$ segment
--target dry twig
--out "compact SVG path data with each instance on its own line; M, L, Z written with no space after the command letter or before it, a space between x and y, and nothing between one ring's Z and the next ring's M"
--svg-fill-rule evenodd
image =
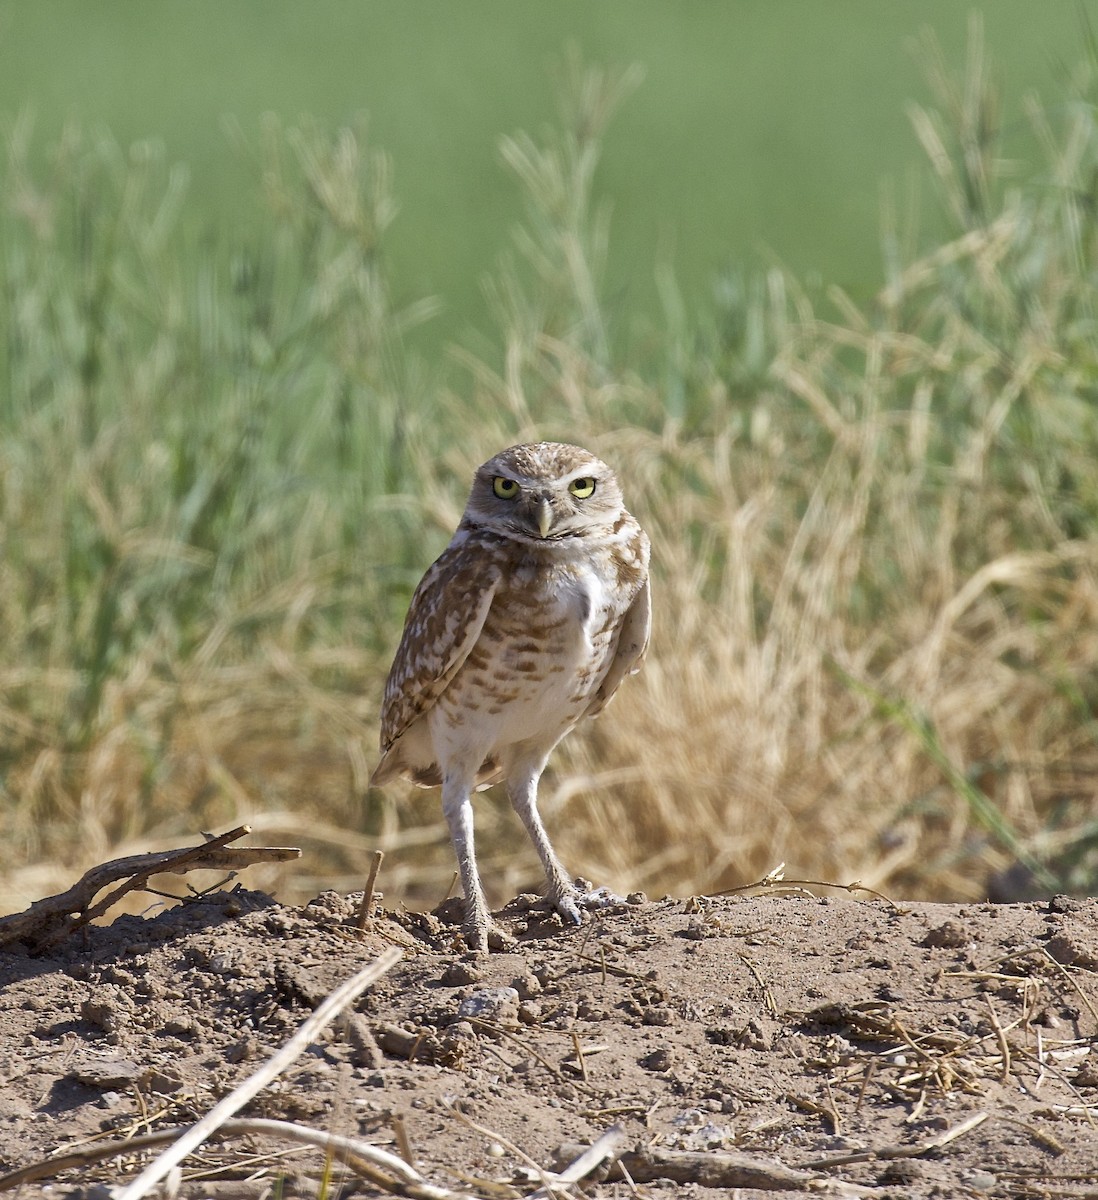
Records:
M856 1163L885 1159L889 1160L920 1157L937 1151L983 1124L989 1117L989 1112L977 1112L934 1138L915 1146L896 1146L873 1148L810 1162L803 1165L802 1169L807 1171L825 1169Z
M821 887L846 892L851 895L858 893L864 893L884 903L897 913L903 913L907 911L885 894L863 884L858 880L843 884L831 881L822 880L784 879L785 862L783 862L755 882L719 890L708 894L715 897L733 895L747 892L760 891L778 894L804 892L806 888Z
M560 1184L577 1183L603 1164L617 1159L628 1140L624 1129L619 1125L615 1124L605 1131L592 1145L576 1155L555 1177ZM534 1193L530 1200L539 1200L541 1193Z
M983 993L989 1012L989 1016L999 1049L1002 1060L1002 1067L999 1080L1004 1083L1009 1083L1011 1071L1011 1053L1005 1030L1000 1022L989 994Z
M608 1179L624 1178L625 1174L639 1184L664 1180L710 1188L747 1188L759 1190L804 1190L821 1191L837 1181L831 1181L810 1170L792 1168L778 1162L738 1152L726 1151L695 1152L669 1149L658 1146L640 1146L620 1154L610 1168ZM556 1154L557 1160L570 1160L583 1149L569 1144L561 1147ZM870 1194L870 1190L843 1183L841 1188L849 1194Z
M36 901L23 912L0 918L0 946L21 939L37 949L46 949L103 914L125 894L145 888L151 875L167 873L181 874L195 870L206 869L235 871L260 862L281 862L300 857L301 849L286 847L247 847L227 848L228 844L250 833L250 826L244 825L190 848L128 856L106 862L90 869L68 891ZM104 887L119 880L126 880L97 903L92 902Z
M472 1024L498 1036L505 1037L518 1045L549 1071L558 1079L589 1091L597 1091L592 1085L586 1084L580 1080L570 1079L557 1067L535 1049L528 1041L507 1028L480 1018L471 1016L466 1018Z
M778 1007L772 992L756 964L744 953L737 951L736 955L747 967L762 992L766 1009L773 1016L777 1017L779 1013Z
M356 929L363 931L370 927L372 910L378 873L384 857L384 850L375 850L373 856L363 896L356 919Z
M553 1184L559 1182L552 1173L544 1170L524 1151L515 1143L500 1133L473 1120L453 1104L444 1100L443 1103L449 1114L486 1139L496 1142L520 1161L539 1178L542 1184L542 1191L549 1196L558 1196Z
M402 1159L373 1144L291 1122L258 1118L235 1118L224 1121L210 1137L218 1139L263 1135L321 1149L390 1193L420 1200L477 1200L467 1194L431 1184ZM47 1159L0 1178L0 1191L6 1191L53 1176L65 1170L92 1165L97 1162L178 1141L191 1127L175 1127L130 1139L92 1147Z

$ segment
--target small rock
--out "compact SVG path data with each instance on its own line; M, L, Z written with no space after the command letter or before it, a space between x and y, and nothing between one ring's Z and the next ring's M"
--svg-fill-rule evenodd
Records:
M356 907L351 901L332 889L327 889L308 902L305 909L325 913L341 919L356 915Z
M901 1186L910 1187L919 1181L924 1172L923 1166L909 1159L900 1159L886 1165L877 1177L878 1184L882 1186Z
M1066 966L1076 966L1089 971L1098 970L1098 948L1091 942L1086 942L1071 934L1061 931L1050 938L1047 944L1048 951L1055 960Z
M734 1134L731 1128L708 1121L677 1139L678 1146L684 1150L694 1152L704 1152L716 1150L734 1145Z
M879 999L891 1003L899 1004L907 1002L907 995L902 991L893 986L890 982L881 985L876 989L876 993Z
M183 1086L183 1079L171 1067L163 1068L154 1067L150 1068L144 1082L149 1091L165 1096L178 1092Z
M144 1080L147 1070L131 1060L118 1058L99 1058L89 1057L74 1059L66 1076L88 1086L109 1090L113 1089L128 1088Z
M604 1021L609 1019L609 1015L605 1007L597 1002L593 996L582 993L577 997L576 1006L576 1016L580 1019L590 1021Z
M672 1125L678 1129L697 1130L703 1127L707 1121L707 1114L699 1108L690 1108L680 1111L672 1120Z
M964 927L958 921L948 920L927 932L921 944L926 947L949 948L960 948L968 945L971 940Z
M543 1015L542 1005L535 1001L524 1001L519 1005L518 1014L518 1018L521 1024L528 1026L534 1026L540 1023Z
M544 988L538 976L529 971L525 975L515 977L512 981L511 985L517 993L520 999L524 1001L532 999L540 994Z
M675 1019L674 1011L667 1007L650 1007L645 1010L642 1017L643 1024L650 1026L669 1026L673 1024Z
M458 960L449 964L444 971L440 980L443 986L452 987L463 986L479 982L482 977L482 973L474 963Z
M461 923L464 913L462 901L447 901L438 907L435 912L427 913L414 912L407 915L408 924L412 927L419 929L430 938L437 938L441 933L443 926L441 916L444 915L448 919L447 923L456 925Z
M664 1072L670 1070L674 1064L674 1059L670 1048L663 1047L652 1052L639 1060L639 1065L645 1069L654 1072Z
M118 1029L123 1017L117 1006L112 999L95 1000L85 999L81 1005L81 1016L85 1021L106 1033L111 1033Z
M769 1051L773 1046L773 1035L760 1019L751 1016L743 1027L735 1032L734 1043L744 1048Z
M226 1061L233 1064L253 1060L258 1052L258 1042L256 1038L248 1036L230 1045L225 1052Z
M484 988L474 991L460 1003L458 1010L458 1019L486 1022L490 1024L512 1027L518 1023L519 995L515 988L508 987L500 988Z
M202 1031L197 1019L189 1018L171 1018L163 1025L163 1032L171 1036L190 1039L198 1037Z

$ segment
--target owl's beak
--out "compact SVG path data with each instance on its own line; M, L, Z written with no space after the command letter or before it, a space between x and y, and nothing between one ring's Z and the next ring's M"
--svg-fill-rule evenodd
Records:
M541 537L546 537L553 523L553 510L547 497L543 496L539 499L535 512L536 523Z

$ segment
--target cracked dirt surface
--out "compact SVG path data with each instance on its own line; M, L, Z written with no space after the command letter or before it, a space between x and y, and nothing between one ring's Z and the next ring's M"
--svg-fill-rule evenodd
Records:
M867 1194L896 1198L1098 1196L1098 898L1005 905L904 904L780 894L615 905L568 931L533 897L519 897L498 918L517 939L512 950L475 958L463 951L454 901L433 914L378 913L365 933L354 928L359 897L326 893L299 909L239 888L195 898L148 919L129 916L75 934L44 954L19 944L0 950L0 1171L13 1172L65 1149L194 1121L284 1043L325 995L391 944L406 955L245 1110L410 1150L421 1173L435 1183L481 1197L521 1196L540 1185L530 1163L550 1168L619 1123L628 1137L630 1183L615 1174L582 1184L595 1197L740 1195ZM208 1144L186 1161L180 1197L320 1196L324 1154L252 1136ZM150 1152L69 1170L14 1187L14 1195L90 1196L134 1176ZM372 1185L336 1164L327 1195L380 1195Z

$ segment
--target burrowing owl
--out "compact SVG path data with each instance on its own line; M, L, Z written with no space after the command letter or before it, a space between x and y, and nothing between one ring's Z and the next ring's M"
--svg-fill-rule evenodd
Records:
M641 668L650 633L649 539L624 505L619 485L610 467L586 450L567 444L537 443L506 448L478 469L463 517L450 543L416 588L384 693L381 726L382 758L370 782L381 785L398 775L423 787L441 786L443 807L457 857L466 903L465 936L471 947L486 950L491 922L475 859L471 793L501 780L543 863L551 902L565 920L578 924L585 897L575 886L555 855L537 809L537 786L551 750L581 718L599 714L627 675Z

